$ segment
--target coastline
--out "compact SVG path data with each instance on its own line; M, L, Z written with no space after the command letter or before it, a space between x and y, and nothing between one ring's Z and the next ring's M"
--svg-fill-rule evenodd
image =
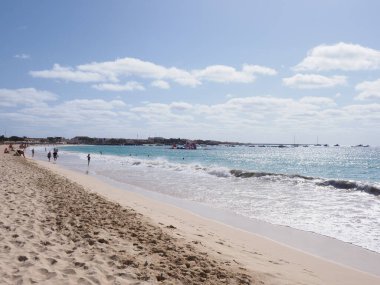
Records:
M124 192L127 191L145 198L150 202L155 203L160 202L164 208L169 205L177 209L188 212L201 218L230 227L239 231L244 231L275 242L316 257L351 268L378 276L380 276L380 268L376 265L380 263L380 254L374 251L331 237L312 232L297 229L287 226L270 224L270 223L256 219L246 218L236 214L220 209L214 208L195 202L174 197L148 190L132 185L116 181L110 178L89 173L88 175ZM59 165L59 168L68 169ZM71 171L78 172L76 169Z
M159 201L191 212L204 218L219 222L263 237L318 257L359 270L380 276L380 269L376 265L380 263L380 253L371 250L356 244L345 241L338 238L316 232L294 228L291 226L272 224L263 220L252 218L244 217L228 210L214 207L201 203L180 198L165 194L161 191L157 191L152 188L142 186L126 179L115 179L99 170L95 163L99 163L96 157L93 165L89 169L79 158L66 160L67 154L62 156L58 161L59 166L73 171L90 175L116 188L126 191L136 193L155 201ZM40 156L36 157L44 163L46 159ZM129 175L134 170L128 170L125 175ZM155 185L150 183L152 187Z
M380 277L350 268L322 259L247 231L238 229L208 218L205 218L169 204L140 195L136 193L115 187L95 177L65 169L55 164L34 160L36 169L42 167L83 187L90 193L97 193L111 201L115 201L123 207L131 208L172 236L179 237L184 244L191 244L195 251L206 252L208 257L218 260L220 264L227 263L233 267L244 268L247 275L251 276L252 280L260 281L265 284L378 284ZM27 159L28 163L34 164L31 160ZM219 284L212 282L208 284ZM15 158L19 160L24 158Z

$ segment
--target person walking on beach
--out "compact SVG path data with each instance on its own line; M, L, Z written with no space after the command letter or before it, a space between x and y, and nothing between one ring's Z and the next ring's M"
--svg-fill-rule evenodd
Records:
M90 158L90 154L88 154L87 157L88 162L88 166L89 166L91 157Z
M51 151L49 151L47 155L49 161L50 163L51 155Z
M58 156L58 154L56 150L54 150L53 155L54 161L56 161Z
M34 147L32 150L32 157L34 157Z

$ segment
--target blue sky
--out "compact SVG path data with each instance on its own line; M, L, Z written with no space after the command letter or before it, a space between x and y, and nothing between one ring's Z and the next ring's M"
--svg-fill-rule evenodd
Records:
M10 135L73 137L79 135L129 138L155 136L196 138L251 142L293 142L293 136L300 143L315 143L318 135L320 142L328 143L380 145L380 38L379 1L140 1L16 1L0 2L0 133Z

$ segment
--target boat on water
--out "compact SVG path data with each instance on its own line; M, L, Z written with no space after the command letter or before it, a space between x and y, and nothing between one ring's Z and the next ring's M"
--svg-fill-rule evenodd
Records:
M197 148L197 147L196 143L191 141L187 141L185 145L181 146L178 146L174 143L171 148L172 149L179 149L192 150L196 150Z

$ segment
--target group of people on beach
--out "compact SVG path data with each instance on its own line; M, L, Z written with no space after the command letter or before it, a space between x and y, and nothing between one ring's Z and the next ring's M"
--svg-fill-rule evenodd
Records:
M13 155L21 156L25 157L25 154L24 149L28 146L25 144L21 144L17 150L14 149L13 144L9 144L8 147L5 148L4 151L5 154L10 153L10 151L12 151L16 153ZM53 148L53 153L50 149L47 155L48 160L50 163L52 156L54 161L57 161L58 155L58 148ZM89 166L91 158L90 154L88 154L87 157L88 166ZM32 157L34 157L35 151L33 147L31 150ZM45 153L47 150L45 146L45 148ZM101 154L103 153L101 152L100 152Z
M11 151L16 153L12 154L15 156L23 156L25 159L25 154L23 149L27 148L26 147L26 145L21 144L19 148L15 152L13 145L14 144L9 144L4 150L4 154L7 154L11 152Z
M54 161L56 161L58 157L58 148L54 148L53 151L53 157ZM47 155L49 162L50 162L52 154L51 155L51 151L49 151Z
M58 157L58 148L54 148L53 151L53 157L54 161L56 161ZM49 151L47 155L47 157L49 161L50 162L52 154L51 155L51 151ZM89 166L91 158L90 154L87 155L88 166ZM32 152L34 156L34 148L32 151ZM46 147L45 150L46 152Z

